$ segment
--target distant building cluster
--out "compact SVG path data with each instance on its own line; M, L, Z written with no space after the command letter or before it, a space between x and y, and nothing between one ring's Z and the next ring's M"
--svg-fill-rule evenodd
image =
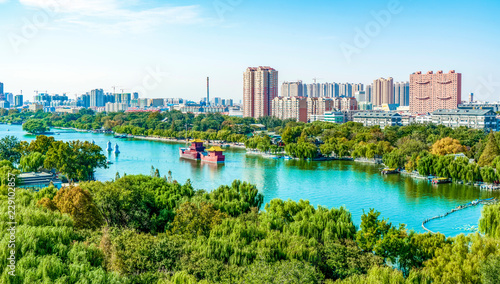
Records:
M24 108L30 111L36 112L41 110L46 112L61 113L78 113L81 108L91 109L97 112L131 112L154 111L179 110L186 113L191 112L195 114L212 113L221 113L233 116L243 117L243 113L239 105L234 103L233 99L225 99L218 97L213 97L210 102L207 102L207 97L198 102L191 101L180 98L140 98L138 93L114 93L106 92L102 89L94 89L73 99L64 94L50 94L47 92L38 92L37 90L33 101L23 101L23 94L14 96L12 93L4 93L4 85L0 82L0 108L17 108L19 109Z
M76 113L82 108L88 108L98 112L134 112L176 110L185 113L201 114L220 113L231 116L256 118L272 116L282 119L291 119L303 122L325 121L335 123L344 123L350 121L359 122L366 126L377 126L384 128L388 126L405 125L416 123L431 123L455 127L464 126L475 129L498 130L499 122L500 103L474 102L474 94L470 94L467 102L462 101L462 74L452 70L447 73L440 71L423 73L419 71L410 75L409 81L395 82L392 77L375 79L372 83L366 86L360 83L315 83L304 83L300 80L283 82L280 89L278 83L278 71L270 66L248 67L243 74L243 100L237 103L230 99L226 99L216 96L210 97L210 79L207 78L207 96L198 102L177 98L140 98L138 93L110 93L100 89L95 89L70 99L66 94L60 95L37 91L33 102L24 101L22 93L15 95L4 91L4 84L0 82L0 108L25 108L30 110L63 113Z
M411 74L409 81L395 82L392 77L375 79L370 85L365 86L360 83L315 83L307 84L300 80L294 81L286 81L281 84L281 94L276 94L278 71L270 67L250 67L244 74L244 87L243 102L244 116L257 118L270 115L282 119L292 119L303 122L324 121L338 123L353 121L362 123L366 126L377 126L384 128L388 126L403 125L414 123L432 123L455 127L465 126L470 128L492 130L496 131L499 127L497 114L500 110L500 103L494 104L474 102L474 95L470 94L468 102L462 102L462 75L453 70L447 73L430 71L425 74L419 71Z

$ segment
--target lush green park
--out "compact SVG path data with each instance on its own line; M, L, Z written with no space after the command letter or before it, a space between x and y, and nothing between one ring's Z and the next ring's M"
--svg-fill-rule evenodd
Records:
M268 204L262 204L263 197L254 185L237 181L209 192L194 189L188 181L182 185L169 175L162 178L157 170L150 176L118 176L113 182L85 182L73 187L58 190L52 187L36 192L18 189L15 198L16 214L15 275L10 277L7 256L10 252L7 214L2 214L0 218L1 283L332 283L336 281L340 283L497 283L500 267L500 205L485 207L480 227L485 236L477 234L448 238L440 234L420 234L392 224L373 210L365 211L359 229L353 223L347 208L332 208L314 207L307 201L293 201L273 200ZM0 206L5 213L9 206L6 181L2 181L0 200ZM11 164L5 161L1 170L14 171Z

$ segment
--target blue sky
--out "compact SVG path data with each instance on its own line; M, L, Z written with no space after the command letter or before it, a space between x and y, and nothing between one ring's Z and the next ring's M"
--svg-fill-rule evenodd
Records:
M224 0L203 1L73 0L0 0L0 67L0 81L4 82L6 91L16 93L22 90L29 99L36 90L63 93L73 96L99 87L112 92L112 85L130 92L137 90L147 97L182 97L198 99L205 95L206 76L211 76L211 95L239 100L242 96L242 74L246 67L263 65L275 67L279 72L280 81L302 80L309 83L316 76L319 82L359 82L367 84L379 77L392 77L397 81L406 81L413 71L443 70L447 72L452 69L463 74L463 97L473 90L479 99L495 101L500 99L500 61L499 52L500 4L496 1L324 1L300 1Z

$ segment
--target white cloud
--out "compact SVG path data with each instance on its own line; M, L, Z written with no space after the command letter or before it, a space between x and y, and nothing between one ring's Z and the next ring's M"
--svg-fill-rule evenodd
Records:
M201 17L199 6L176 6L178 7L167 6L145 9L139 9L137 6L127 7L127 4L138 3L133 0L126 1L108 0L19 0L20 3L28 7L48 10L57 15L59 23L82 26L89 29L96 30L106 33L137 32L143 32L163 24L191 24L200 23L207 20Z

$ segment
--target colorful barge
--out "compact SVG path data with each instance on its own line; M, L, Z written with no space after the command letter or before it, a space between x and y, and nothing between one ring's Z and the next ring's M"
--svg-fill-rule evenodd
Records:
M198 139L191 141L191 146L188 148L179 148L181 158L186 159L206 162L213 163L225 163L225 157L223 153L225 150L217 146L215 147L211 147L210 149L206 150L204 146L202 140Z

